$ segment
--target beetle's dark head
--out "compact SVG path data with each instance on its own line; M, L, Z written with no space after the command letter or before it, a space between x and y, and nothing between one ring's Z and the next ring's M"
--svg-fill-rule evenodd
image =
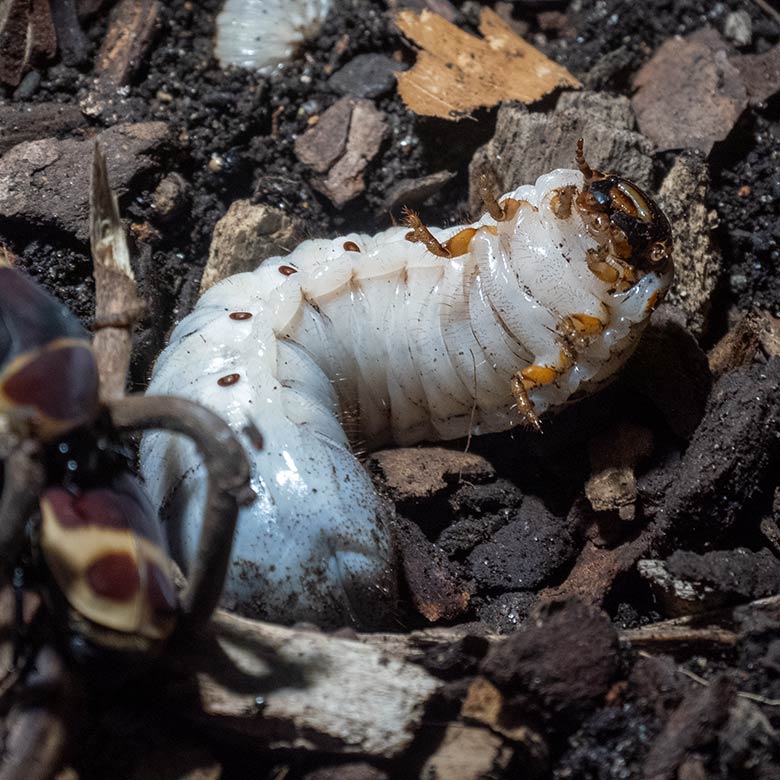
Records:
M583 153L582 138L577 143L577 163L585 179L585 186L575 200L575 204L582 217L591 236L600 244L608 246L611 254L642 272L653 271L660 274L668 270L672 263L672 235L670 223L654 200L629 180L613 175L607 175L592 169L585 160Z

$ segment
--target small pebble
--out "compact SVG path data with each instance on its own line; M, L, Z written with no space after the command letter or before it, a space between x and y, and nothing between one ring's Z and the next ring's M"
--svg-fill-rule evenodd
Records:
M752 40L752 23L751 18L748 12L744 10L740 10L729 13L724 22L723 35L737 46L748 46Z
M351 60L339 70L331 76L327 83L332 90L343 95L349 95L364 98L375 98L388 92L395 86L395 73L406 69L406 66L395 62L384 54L361 54Z

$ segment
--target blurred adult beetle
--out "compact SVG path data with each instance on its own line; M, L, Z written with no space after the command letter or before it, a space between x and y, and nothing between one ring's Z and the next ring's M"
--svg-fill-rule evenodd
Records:
M101 398L98 362L88 334L71 312L10 263L9 255L0 247L0 458L4 459L0 505L0 574L7 582L22 569L34 572L43 607L35 614L29 640L16 648L17 666L0 684L3 699L21 687L16 723L23 723L6 740L6 756L0 767L0 778L48 778L58 767L66 741L67 721L59 709L71 668L82 683L116 684L149 665L173 634L195 631L207 622L220 598L239 506L253 498L245 452L228 426L214 413L191 401L161 396ZM165 428L192 439L205 463L208 485L198 559L184 588L177 595L172 562L155 512L132 468L121 439L122 432ZM101 154L96 151L93 191L103 194L91 221L112 219L121 227ZM30 689L44 689L31 697Z

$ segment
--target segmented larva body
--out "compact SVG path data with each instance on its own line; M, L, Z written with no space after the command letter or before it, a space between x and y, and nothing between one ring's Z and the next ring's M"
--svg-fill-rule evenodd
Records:
M210 289L175 330L156 367L149 392L188 396L221 413L243 437L254 460L255 503L242 511L224 598L227 605L247 614L285 622L305 620L327 625L382 622L395 592L392 545L381 502L351 447L364 449L506 430L524 421L537 425L538 416L607 381L630 355L651 312L672 281L671 261L647 271L616 239L643 241L642 256L647 256L647 236L624 226L620 235L616 210L599 204L599 183L609 179L587 168L583 170L556 170L504 197L474 225L427 231L412 217L413 231L397 226L375 236L352 234L333 240L307 240L288 256L266 260L255 271L230 277ZM205 481L191 444L178 437L159 432L145 437L140 456L151 496L168 510L173 551L186 568L198 538ZM610 176L615 193L625 184L645 224L665 219L650 200L626 181Z

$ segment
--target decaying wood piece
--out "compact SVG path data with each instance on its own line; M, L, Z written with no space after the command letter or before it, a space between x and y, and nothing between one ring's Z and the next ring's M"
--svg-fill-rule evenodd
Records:
M476 107L496 105L502 101L517 100L526 103L534 102L558 87L582 87L573 75L521 38L491 9L482 9L479 28L485 39L480 39L458 28L439 15L425 10L418 15L411 11L400 11L395 18L396 24L405 35L421 48L414 67L397 75L399 93L405 104L417 114L435 116L451 120L461 119Z
M107 33L96 58L95 69L100 85L106 88L114 88L128 84L136 71L143 63L145 55L153 41L159 17L160 6L158 0L121 0L111 12Z
M780 612L780 595L776 595L732 607L667 620L620 632L620 642L628 644L635 648L654 649L670 652L695 646L707 646L717 649L727 649L731 646L735 646L739 638L739 626L761 619L762 615L774 616L774 621Z
M51 14L49 0L0 0L0 82L15 86L19 83L23 75L35 62L47 59L55 53L57 46L57 39Z
M101 396L104 400L121 397L124 393L132 348L132 336L133 326L144 310L143 301L138 297L135 277L130 264L129 251L123 226L119 214L117 200L110 187L105 157L97 144L94 153L90 198L90 232L96 287L96 302L94 346L101 383Z
M240 618L219 610L212 619L211 632L187 641L173 662L176 676L195 680L199 710L194 712L192 690L179 681L160 698L174 705L181 716L206 720L209 726L253 739L253 745L271 748L290 748L338 754L360 754L368 757L395 758L408 748L420 727L426 707L444 685L422 668L375 644L327 635L314 630L302 630Z

